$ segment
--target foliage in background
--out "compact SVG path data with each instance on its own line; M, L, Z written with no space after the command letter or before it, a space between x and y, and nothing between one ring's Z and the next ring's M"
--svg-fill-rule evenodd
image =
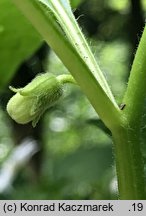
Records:
M21 13L14 5L10 0L1 0L0 3L0 78L0 90L8 84L13 77L15 73L18 68L22 63L24 61L30 57L40 46L42 42L42 40L39 35L29 22L24 17Z

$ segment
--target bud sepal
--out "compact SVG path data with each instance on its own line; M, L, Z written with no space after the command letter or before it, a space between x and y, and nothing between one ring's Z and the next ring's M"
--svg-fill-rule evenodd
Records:
M52 106L60 99L63 94L63 87L61 82L54 75L46 73L39 75L23 88L19 88L17 89L13 87L10 87L11 90L16 93L9 101L7 105L7 111L13 120L14 120L18 123L23 124L25 124L32 121L33 128L34 127L35 127L40 118L45 111Z

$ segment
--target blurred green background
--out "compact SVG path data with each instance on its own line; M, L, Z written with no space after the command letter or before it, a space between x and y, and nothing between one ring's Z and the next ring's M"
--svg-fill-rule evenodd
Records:
M30 124L26 125L19 125L12 121L6 112L6 104L12 94L8 88L9 84L18 87L23 86L30 82L36 74L46 71L58 75L68 72L61 62L55 54L42 39L31 25L15 7L10 0L1 0L0 3L0 199L117 199L117 189L114 160L111 135L107 128L104 126L91 106L86 97L81 91L79 87L69 85L64 89L65 95L54 107L47 111L35 129ZM129 75L130 68L133 60L134 54L144 26L144 19L146 11L146 0L140 0L72 0L71 2L75 16L78 21L101 68L119 104L120 104L125 90ZM146 145L144 145L146 137L142 136L142 141L143 145L142 148L144 159L146 162ZM142 126L142 131L145 135L146 126L146 115L144 115Z

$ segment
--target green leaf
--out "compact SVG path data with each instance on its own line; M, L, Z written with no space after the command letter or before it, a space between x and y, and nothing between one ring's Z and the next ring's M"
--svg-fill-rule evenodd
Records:
M0 3L0 90L8 83L21 63L29 57L41 44L41 39L39 35L29 22L21 13L11 2L10 0L1 0Z

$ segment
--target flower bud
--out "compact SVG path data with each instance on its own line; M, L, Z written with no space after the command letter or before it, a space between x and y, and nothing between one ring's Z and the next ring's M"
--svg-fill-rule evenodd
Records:
M35 127L41 116L49 107L53 106L54 103L59 100L63 93L62 85L60 81L53 75L47 74L49 73L46 73L39 75L23 88L17 89L10 87L10 89L16 93L8 102L7 107L7 111L13 120L14 120L18 123L23 124L25 124L32 121L33 128L34 127Z

